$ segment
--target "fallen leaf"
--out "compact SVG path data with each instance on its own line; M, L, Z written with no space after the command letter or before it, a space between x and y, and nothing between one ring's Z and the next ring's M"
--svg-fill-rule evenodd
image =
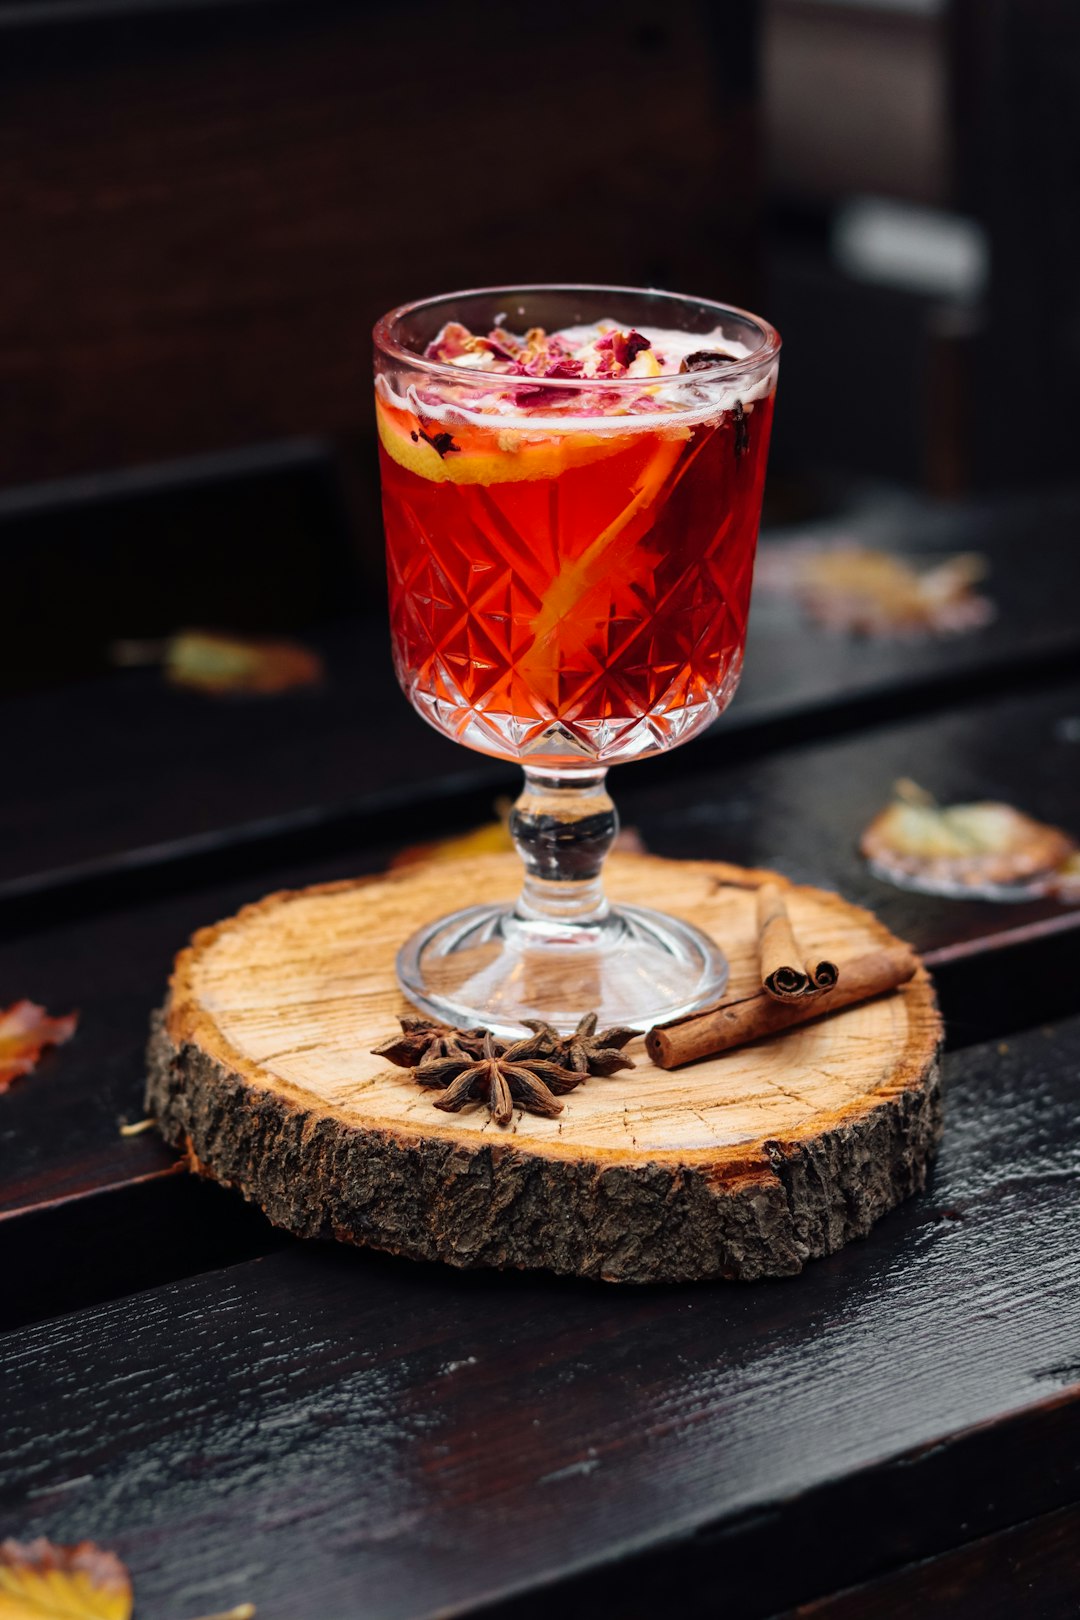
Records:
M9 1539L0 1544L0 1620L114 1620L129 1620L132 1612L132 1587L127 1569L115 1555L86 1540L74 1546L55 1546L42 1537L25 1544Z
M0 1543L0 1620L131 1620L133 1601L132 1585L128 1569L116 1555L87 1540L72 1546L58 1546L42 1537L26 1544L10 1539ZM200 1620L255 1620L256 1607L246 1602L225 1612L204 1616Z
M775 543L763 549L754 583L796 598L806 615L828 629L880 639L968 631L989 623L995 612L992 602L973 588L987 575L987 561L976 553L959 554L928 562L842 541L831 543Z
M1075 841L1063 830L1038 821L1007 804L991 801L942 806L915 784L905 779L895 785L893 802L870 823L860 839L860 849L876 875L899 886L947 896L996 899L1020 899L1055 891L1055 885L1067 879L1076 851Z
M394 856L390 867L396 868L418 864L427 861L443 862L467 858L480 855L513 852L514 846L509 830L507 806L507 818L487 823L463 834L440 840L405 847Z
M1080 903L1080 853L1074 853L1055 871L1052 882L1052 891L1058 899L1066 903Z
M65 1043L75 1032L78 1020L77 1012L58 1018L50 1018L44 1008L24 998L0 1012L0 1093L6 1090L14 1079L33 1071L44 1047Z
M160 663L170 684L214 695L271 695L322 682L326 670L320 655L300 643L229 635L200 630L184 630L163 641L123 641L112 644L112 662L125 668Z
M313 651L295 642L228 637L200 631L184 631L170 639L165 662L165 674L170 684L193 688L213 694L235 693L269 695L321 682L325 673L321 658Z

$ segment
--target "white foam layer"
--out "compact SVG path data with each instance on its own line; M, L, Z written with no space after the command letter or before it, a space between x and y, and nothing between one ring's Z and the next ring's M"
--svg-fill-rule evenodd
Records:
M694 353L717 351L743 361L752 352L748 346L725 336L720 326L705 334L684 332L680 330L639 326L634 329L647 339L664 373L678 373L680 363ZM575 354L581 349L593 346L615 324L609 320L560 329L554 336L563 340Z
M752 350L725 336L721 328L702 334L639 326L640 335L648 338L663 371L659 377L583 378L580 386L549 384L552 399L539 406L523 406L512 395L520 387L545 387L544 377L522 378L507 374L501 385L469 377L469 365L461 365L461 384L434 377L410 383L402 396L384 373L377 380L377 389L389 404L434 421L491 428L494 419L502 430L535 435L581 431L614 434L658 429L681 430L722 415L740 403L748 409L775 389L777 374L776 360L763 372L725 378L722 372L707 378L696 373L677 374L680 362L692 354L719 348L737 363L745 362ZM592 344L615 324L604 320L591 325L566 328L557 333L576 353ZM576 414L571 403L600 390L606 382L611 391L610 402L602 412ZM552 409L557 399L565 394L568 410Z

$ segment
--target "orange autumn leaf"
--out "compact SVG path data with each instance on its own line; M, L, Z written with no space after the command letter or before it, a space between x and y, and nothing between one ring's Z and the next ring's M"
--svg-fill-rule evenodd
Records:
M908 637L963 632L981 628L993 619L995 610L988 598L975 589L987 573L986 559L973 552L938 558L908 558L846 541L825 542L779 542L763 547L755 585L795 597L808 617L830 630L872 638Z
M413 865L425 861L444 861L464 859L477 855L513 852L514 847L507 820L497 820L483 825L463 834L432 842L409 846L398 852L391 862L393 868Z
M6 1090L14 1079L33 1071L45 1047L64 1043L74 1035L79 1015L74 1013L58 1018L50 1018L43 1007L24 999L0 1012L0 1093ZM0 1608L0 1620L4 1619Z
M71 1547L56 1546L41 1538L28 1543L7 1540L0 1544L0 1620L82 1620L129 1620L132 1613L132 1588L127 1569L116 1556L87 1540Z
M232 636L197 630L185 630L170 638L165 650L164 660L166 679L173 685L195 689L214 695L233 694L272 695L321 682L325 673L323 662L317 653L299 643Z
M875 817L862 834L859 847L875 875L898 886L949 897L1004 898L1048 892L1069 900L1070 865L1077 856L1077 841L1066 831L1036 820L1008 804L990 801L940 806L931 795L907 778L895 783L893 801Z
M132 1585L128 1569L116 1555L87 1540L73 1546L57 1546L42 1537L26 1544L9 1539L0 1544L0 1620L131 1620L133 1601ZM254 1604L245 1603L202 1620L253 1620L257 1613Z

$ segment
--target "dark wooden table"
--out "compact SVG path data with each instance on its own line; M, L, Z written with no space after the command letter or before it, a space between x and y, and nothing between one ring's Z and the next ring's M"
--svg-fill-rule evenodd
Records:
M0 1006L23 995L83 1015L77 1037L0 1100L0 1377L4 1415L0 1489L5 1534L97 1539L130 1563L141 1617L183 1620L250 1599L262 1620L343 1620L482 1612L713 1616L1075 1616L1080 1610L1080 973L1080 909L1045 900L1010 906L937 900L892 890L867 874L855 840L898 776L912 776L944 799L997 796L1080 832L1080 494L977 511L895 506L852 516L847 532L902 549L986 551L999 617L976 635L931 643L853 643L805 626L794 608L757 600L744 687L725 720L690 748L615 776L619 806L653 851L767 864L870 905L932 962L948 1024L946 1136L930 1187L857 1244L784 1283L622 1291L535 1277L464 1274L283 1238L236 1198L189 1178L153 1134L122 1138L120 1123L140 1119L145 1031L174 953L192 930L271 888L380 869L400 844L481 820L514 773L443 742L413 717L394 689L379 614L317 631L333 677L325 690L261 703L215 704L133 672L9 700L1 717L26 787L0 802Z

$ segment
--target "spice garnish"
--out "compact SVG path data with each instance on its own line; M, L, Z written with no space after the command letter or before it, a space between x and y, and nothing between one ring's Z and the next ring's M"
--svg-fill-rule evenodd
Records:
M451 433L447 431L441 431L431 435L421 427L418 431L412 430L409 435L414 442L425 441L443 459L448 454L454 452L460 452L460 447L454 441Z
M694 351L681 361L679 368L680 374L711 369L718 364L731 362L736 356L718 350Z
M736 458L740 459L748 450L750 441L748 423L746 419L747 414L741 400L734 405L733 413L735 428L734 448Z
M598 1018L594 1011L583 1017L571 1035L562 1038L550 1024L539 1020L524 1020L525 1025L544 1041L553 1060L582 1075L609 1076L620 1069L633 1068L636 1064L620 1050L638 1033L632 1029L615 1027L596 1033Z
M563 1110L557 1096L573 1089L590 1076L609 1076L617 1070L636 1066L621 1050L638 1032L618 1026L596 1033L597 1013L584 1014L573 1033L562 1037L553 1026L541 1020L524 1020L532 1035L512 1043L501 1041L486 1028L458 1029L416 1015L398 1018L403 1031L373 1049L375 1054L412 1071L417 1082L443 1091L434 1105L446 1111L458 1111L470 1102L486 1102L496 1124L509 1124L515 1102L530 1112L553 1118Z
M457 1112L473 1101L487 1104L495 1124L504 1125L511 1122L515 1100L527 1111L553 1118L564 1108L555 1093L567 1093L581 1083L585 1076L556 1064L545 1057L546 1043L538 1035L505 1047L488 1032L484 1035L482 1052L477 1058L451 1041L449 1055L427 1059L415 1069L415 1077L421 1084L445 1089L434 1105L444 1111Z
M816 995L801 995L781 1004L764 990L698 1014L649 1030L645 1039L648 1055L659 1068L670 1069L746 1045L864 1001L890 993L913 979L918 969L918 960L909 948L897 941L839 965L837 985Z
M414 1016L399 1017L403 1034L390 1038L372 1050L374 1054L386 1058L400 1067L414 1068L431 1058L440 1058L449 1055L452 1048L462 1050L476 1057L483 1051L484 1029L457 1030L425 1018Z

